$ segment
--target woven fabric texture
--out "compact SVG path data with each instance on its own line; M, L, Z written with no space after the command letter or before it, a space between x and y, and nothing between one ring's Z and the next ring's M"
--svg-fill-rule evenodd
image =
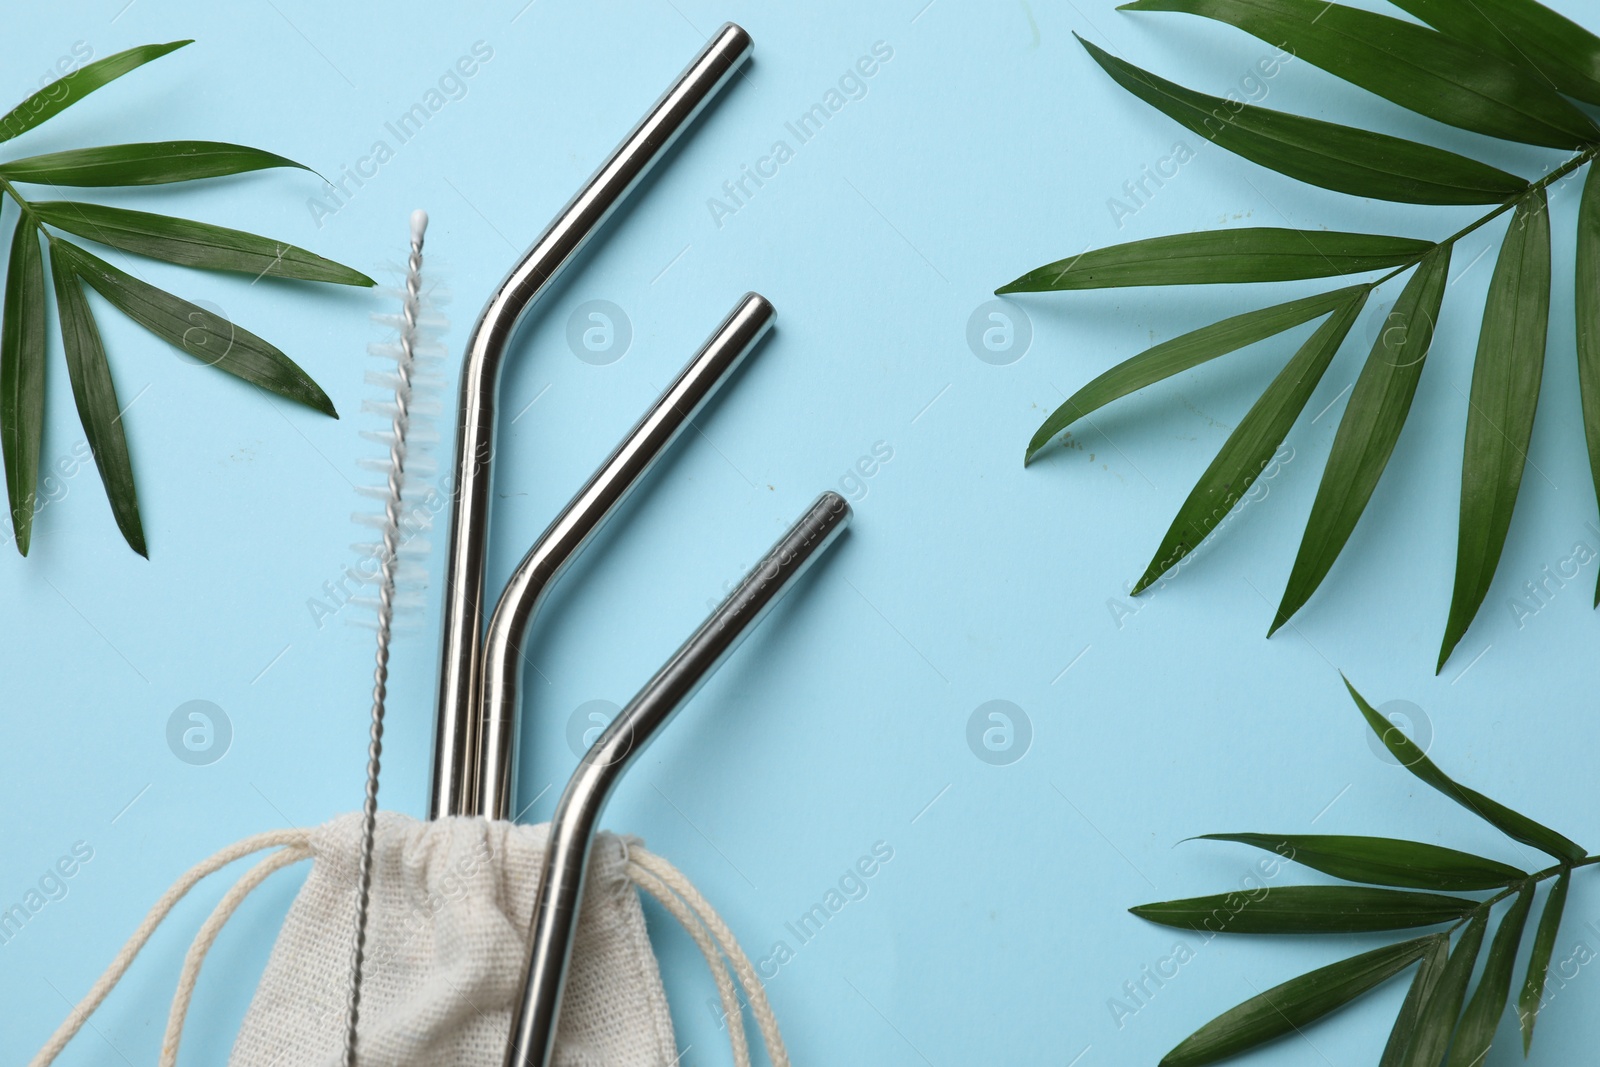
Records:
M547 827L455 818L423 823L392 812L379 812L358 1045L361 1067L404 1067L444 1062L463 1067L502 1067L513 997L520 994L533 891L547 839ZM285 922L232 1052L230 1067L338 1067L342 1048L349 986L360 816L351 814L312 831L313 867ZM628 840L604 833L595 841L574 954L563 1000L556 1062L561 1067L669 1067L677 1056L665 995L636 892L627 875Z

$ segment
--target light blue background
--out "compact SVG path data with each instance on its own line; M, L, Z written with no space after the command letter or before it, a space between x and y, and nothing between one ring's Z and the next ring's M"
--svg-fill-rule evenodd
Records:
M1019 299L1035 331L1031 351L1009 367L980 362L964 341L967 319L996 286L1043 262L1118 240L1220 226L1299 225L1444 236L1476 213L1369 204L1295 185L1206 145L1115 88L1073 41L1073 32L1186 83L1224 94L1271 50L1253 39L1183 18L1119 15L1108 0L776 5L746 2L341 5L280 0L225 5L112 0L8 12L0 97L17 100L78 40L102 56L139 43L195 36L194 44L30 133L15 152L176 137L227 139L283 152L331 176L352 163L477 40L494 58L344 208L317 227L307 206L319 180L284 170L199 187L105 193L107 202L174 211L279 236L378 274L400 263L411 208L430 210L429 271L449 288L453 353L494 282L722 19L738 19L757 39L757 60L530 320L506 375L502 424L490 588L744 290L759 289L780 308L779 329L560 588L535 632L522 802L568 775L567 718L586 700L624 701L806 504L883 441L894 455L867 483L849 537L704 690L622 787L606 822L640 835L698 882L758 958L878 840L895 858L768 986L797 1063L1151 1063L1197 1025L1238 999L1370 940L1214 941L1120 1027L1107 1003L1179 939L1124 914L1129 904L1234 887L1255 858L1239 848L1174 844L1190 834L1235 830L1389 833L1535 862L1374 754L1338 679L1342 669L1375 701L1410 700L1428 711L1434 756L1468 782L1596 846L1593 565L1520 629L1506 601L1580 540L1600 546L1579 423L1569 292L1573 187L1556 192L1558 293L1545 400L1502 572L1480 619L1440 678L1430 673L1450 591L1460 446L1476 319L1499 226L1464 242L1434 358L1393 466L1331 580L1291 630L1264 641L1338 415L1309 420L1354 380L1354 340L1288 439L1294 458L1173 583L1114 613L1185 493L1286 352L1268 344L1127 400L1027 472L1022 445L1064 394L1148 343L1286 294L1144 290ZM98 303L135 458L151 561L125 550L91 470L40 515L30 559L0 551L4 747L0 747L0 904L10 904L78 840L95 856L0 953L0 1060L21 1062L41 1044L173 878L216 848L262 829L318 823L360 804L372 634L339 618L318 629L307 602L355 558L358 458L376 456L363 373L385 296L209 276L138 262L142 276L218 305L285 348L328 389L344 419L316 417L188 363ZM153 1062L183 950L224 887L208 884L182 905L62 1063ZM182 1062L222 1063L300 874L280 874L251 899L211 954L194 1008ZM397 647L383 803L418 814L426 792L437 609ZM1536 173L1558 155L1496 146L1400 112L1299 63L1267 83L1269 106L1376 124ZM880 40L894 57L746 206L717 226L706 204ZM727 1063L707 977L689 940L651 910L686 1065ZM1337 1021L1248 1062L1371 1063L1402 992L1396 985ZM633 322L632 349L609 367L579 362L565 344L567 315L587 299L614 300ZM163 732L174 708L196 698L224 707L235 734L222 761L198 768L173 758ZM968 716L991 699L1015 701L1032 720L1032 750L1010 767L981 763L965 741ZM1539 1026L1537 1057L1558 1063L1589 1047L1600 984L1585 976L1564 990ZM1196 157L1120 230L1107 201L1182 141ZM44 456L67 456L81 437L56 353ZM1599 944L1600 897L1580 878L1558 948ZM1515 1060L1509 1035L1490 1061Z

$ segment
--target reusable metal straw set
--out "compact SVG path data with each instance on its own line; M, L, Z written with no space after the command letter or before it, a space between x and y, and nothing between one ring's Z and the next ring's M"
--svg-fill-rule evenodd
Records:
M503 821L512 818L525 646L533 619L557 580L710 397L771 329L775 308L757 293L745 294L674 380L529 549L487 619L485 579L498 389L505 357L520 320L748 58L753 44L743 28L724 25L499 284L471 332L462 369L443 613L443 646L429 818L464 816ZM825 491L639 692L583 756L556 805L534 894L523 990L513 1002L505 1065L525 1067L555 1063L557 1031L598 820L621 775L756 624L846 527L851 511L840 495ZM377 578L378 637L369 771L361 829L353 958L343 1063L362 1060L360 1013L363 970L384 963L365 956L369 900L375 876L373 854L384 709L397 573L403 568L408 435L418 408L415 390L425 337L421 269L425 215L414 215L399 343L389 348L396 372L371 379L394 387L390 431L380 437L387 447ZM51 1060L121 973L108 974L34 1063ZM137 935L118 963L125 967L142 942ZM169 1056L176 1057L176 1034L169 1029ZM159 904L147 925L165 915Z

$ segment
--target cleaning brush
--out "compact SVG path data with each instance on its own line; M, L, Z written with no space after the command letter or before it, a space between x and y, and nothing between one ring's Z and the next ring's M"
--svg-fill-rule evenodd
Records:
M362 412L382 419L382 429L361 429L360 436L383 447L382 455L360 458L357 465L377 476L375 484L356 486L357 494L381 502L381 509L354 512L352 521L373 531L371 539L351 544L359 556L353 573L368 590L351 596L348 601L367 610L346 614L347 622L371 629L379 628L379 619L387 611L391 630L409 628L425 615L426 561L433 547L429 535L435 517L446 505L446 495L437 488L440 397L446 386L442 368L449 351L441 340L449 322L439 309L449 295L420 275L420 244L415 244L399 289L387 291L401 302L402 312L371 315L373 322L395 331L393 340L368 345L368 353L382 364L366 373L365 382L379 391L379 397L363 400ZM383 600L384 559L394 560L387 610ZM426 227L426 213L415 212L412 225ZM391 486L391 474L401 473L399 485Z
M398 330L395 342L369 347L370 353L394 364L392 369L367 373L367 382L384 390L384 401L364 403L363 409L388 419L387 429L362 435L388 448L386 458L364 465L383 474L384 482L363 492L384 500L381 516L357 514L357 521L378 528L379 541L356 546L365 553L359 571L375 588L374 594L352 599L375 608L377 635L368 758L359 854L356 917L343 1063L347 1067L355 1065L362 974L369 908L390 648L400 598L396 589L416 589L406 607L419 611L423 569L417 559L427 554L426 532L433 511L415 498L428 457L411 447L436 441L437 403L428 399L443 384L435 369L444 352L435 340L444 325L433 312L422 280L422 251L428 215L419 209L411 215L410 247L399 316L374 315L375 320Z

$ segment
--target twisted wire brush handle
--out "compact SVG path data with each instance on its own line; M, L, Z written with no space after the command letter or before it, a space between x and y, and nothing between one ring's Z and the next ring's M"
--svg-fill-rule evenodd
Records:
M376 651L369 749L358 867L357 905L351 980L343 1055L343 1067L355 1067L361 986L370 898L389 655L394 609L395 582L408 435L421 294L422 249L428 217L419 209L411 215L411 236L405 286L394 414L392 419L387 488L380 560Z

